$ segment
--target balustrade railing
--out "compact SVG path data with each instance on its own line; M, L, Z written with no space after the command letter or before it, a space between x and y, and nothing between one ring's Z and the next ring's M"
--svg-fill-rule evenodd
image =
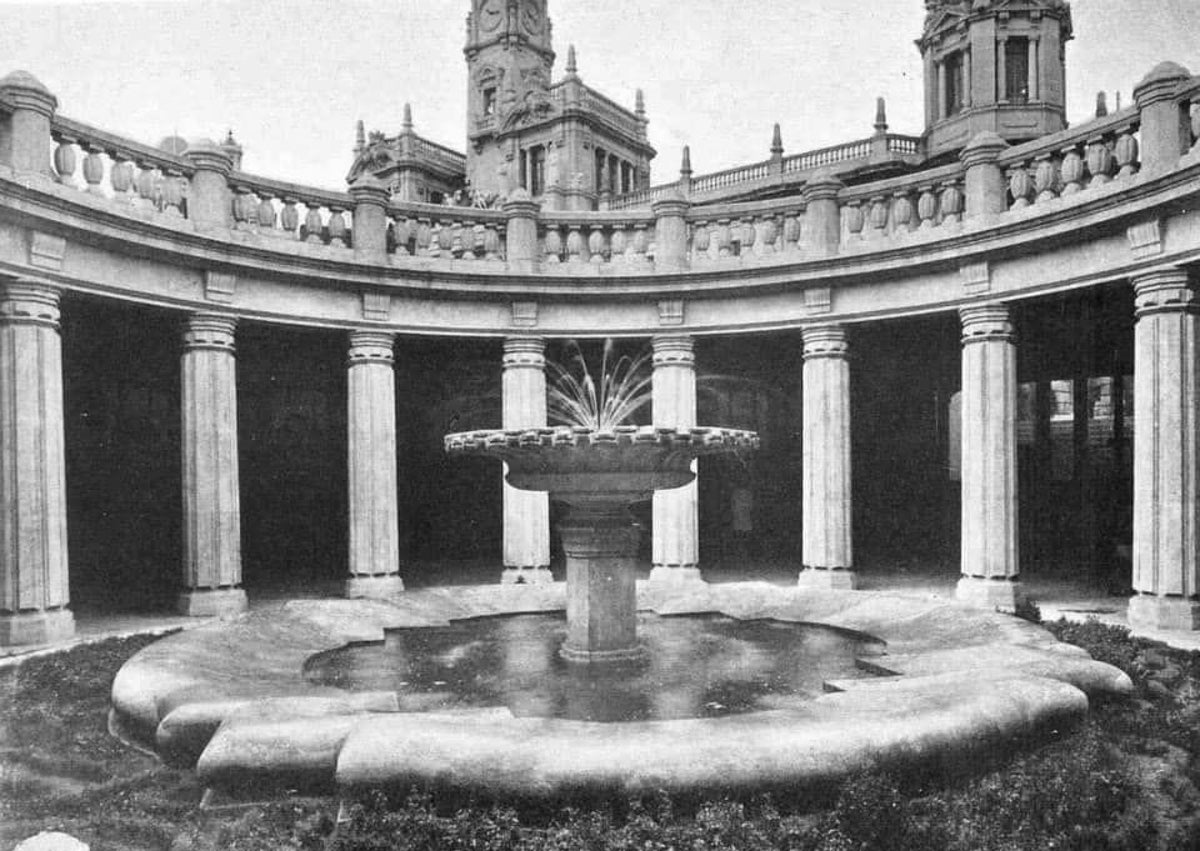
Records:
M349 194L313 188L233 171L229 178L233 227L236 231L349 249L352 245L352 213L355 203Z
M689 215L690 233L689 256L694 268L739 257L741 262L767 262L776 255L795 255L804 251L805 204L801 198L794 197L770 202L749 202L698 208Z
M62 116L56 116L51 123L51 161L55 178L60 184L78 189L96 197L109 199L129 209L148 214L158 213L177 218L185 218L189 181L195 167L184 158L129 140Z
M964 190L965 170L960 163L953 164L898 178L879 181L848 188L838 193L843 244L850 248L874 241L905 236L917 232L928 232L960 224L966 211Z
M1113 114L1047 137L1014 147L1001 154L997 164L1003 169L1007 187L1007 209L1018 210L1074 194L1082 190L1132 178L1140 168L1139 111L1132 105Z
M655 251L656 221L648 211L642 215L618 216L602 213L586 213L578 214L562 213L542 214L538 223L540 255L544 267L567 266L622 266L631 270L651 268Z
M421 257L483 262L503 262L506 258L506 219L502 211L420 204L413 204L388 206L388 251L399 257Z

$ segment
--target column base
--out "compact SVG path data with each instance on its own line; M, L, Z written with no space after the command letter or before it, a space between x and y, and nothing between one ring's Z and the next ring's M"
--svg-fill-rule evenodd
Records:
M0 646L19 646L52 644L72 638L76 632L73 614L69 609L63 608L54 610L0 614Z
M1025 598L1022 584L1018 580L998 579L991 579L983 577L963 576L956 585L955 597L958 601L981 608L993 609L1008 613L1015 612L1019 603Z
M1191 631L1200 630L1200 602L1184 597L1162 597L1150 594L1140 594L1130 599L1128 611L1128 620L1131 627L1139 629L1159 631Z
M404 584L399 574L389 574L380 576L353 576L346 580L343 589L344 597L351 598L387 599L404 591Z
M191 617L220 617L238 614L247 610L248 602L245 591L240 588L223 588L221 589L192 589L181 592L178 598L177 611L181 614Z
M797 585L802 587L831 590L856 590L858 585L856 572L848 568L831 568L803 567L798 576Z
M706 585L705 581L702 577L700 568L693 566L681 566L653 565L647 580L651 584L675 587L689 585Z
M553 576L548 566L541 566L537 567L505 567L501 575L501 585L536 585L549 584L553 582Z
M648 650L640 644L633 647L613 650L594 650L580 649L564 644L559 651L559 657L568 662L576 664L631 664L645 661L649 656Z

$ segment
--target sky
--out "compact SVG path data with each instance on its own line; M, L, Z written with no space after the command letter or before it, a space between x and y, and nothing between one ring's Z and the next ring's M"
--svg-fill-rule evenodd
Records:
M58 97L60 113L142 142L155 143L169 134L220 139L230 128L245 150L243 168L248 172L326 188L342 189L351 162L356 120L391 135L399 131L404 102L411 102L417 133L461 151L465 144L466 67L462 53L469 0L65 0L0 2L0 76L18 68L33 73ZM645 90L651 143L660 151L652 169L655 184L675 179L683 144L690 144L693 167L700 174L767 158L773 123L779 122L787 154L871 135L876 96L886 97L891 132L918 134L923 130L921 63L914 41L921 33L924 0L550 0L559 79L569 44L575 44L583 82L632 108L636 88ZM1067 117L1076 124L1092 115L1097 90L1128 104L1132 88L1156 63L1170 58L1200 74L1200 0L1073 0L1075 38L1067 47Z

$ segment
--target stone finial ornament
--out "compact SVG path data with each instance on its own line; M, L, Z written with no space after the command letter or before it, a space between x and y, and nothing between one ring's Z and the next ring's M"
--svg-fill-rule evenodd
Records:
M365 147L365 130L364 123L361 119L356 122L356 138L354 151L356 154L360 153Z
M779 123L775 123L773 127L772 141L770 151L772 157L781 157L784 151L781 133L781 128Z
M578 76L577 59L575 46L572 44L568 46L568 50L566 66L566 75L573 77Z
M693 175L690 154L690 145L684 145L682 151L680 171L680 175L689 178Z
M412 132L414 128L411 104L406 102L403 108L402 130L406 133Z
M885 134L888 128L888 124L886 112L886 102L884 97L881 96L876 98L876 113L874 123L874 129L877 134Z

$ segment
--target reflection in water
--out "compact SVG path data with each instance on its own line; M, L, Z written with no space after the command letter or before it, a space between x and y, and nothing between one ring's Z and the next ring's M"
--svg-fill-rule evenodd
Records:
M517 717L552 717L601 722L712 717L792 704L822 694L824 680L867 676L855 668L855 656L878 654L877 644L831 628L766 620L740 621L721 616L663 617L639 614L638 637L650 652L647 662L590 666L564 662L557 654L567 632L562 614L532 614L471 619L446 626L388 631L386 642L351 646L313 656L305 667L308 681L353 690L396 690L402 711L420 711L505 706Z

